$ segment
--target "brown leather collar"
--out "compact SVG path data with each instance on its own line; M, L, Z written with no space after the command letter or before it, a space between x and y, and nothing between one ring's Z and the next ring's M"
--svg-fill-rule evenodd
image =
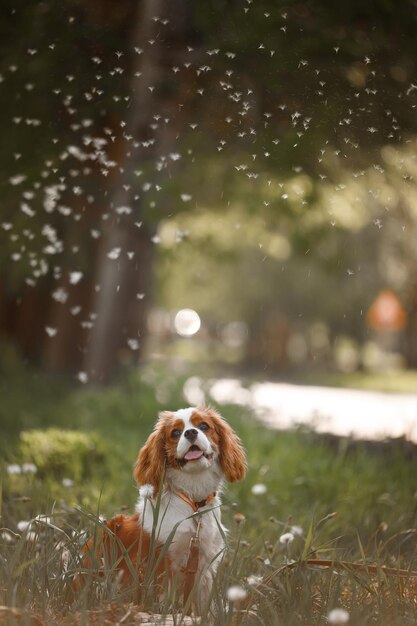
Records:
M182 492L174 492L176 496L177 496L185 502L190 505L194 512L197 512L201 508L211 503L216 496L216 492L214 492L206 497L206 498L198 502L193 501L189 496Z

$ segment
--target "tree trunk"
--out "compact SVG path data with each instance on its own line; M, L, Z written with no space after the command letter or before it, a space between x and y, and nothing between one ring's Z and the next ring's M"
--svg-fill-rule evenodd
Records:
M110 381L120 362L131 351L131 361L137 361L141 352L146 333L146 315L149 302L149 291L154 256L152 238L154 227L147 225L144 219L143 191L138 185L138 177L134 174L137 168L148 170L146 183L156 177L155 159L172 148L173 130L169 124L160 123L152 136L150 127L156 113L169 117L177 109L175 100L168 101L160 88L168 72L172 73L171 51L160 36L161 24L153 18L166 16L170 9L176 11L176 17L171 23L171 37L174 23L181 30L184 26L184 21L178 18L183 7L183 2L173 3L168 0L143 0L140 4L141 14L138 18L131 46L143 49L142 55L136 55L137 67L132 67L132 78L136 72L141 72L141 79L133 78L132 89L133 96L124 132L125 139L116 177L113 181L114 191L110 201L111 215L106 222L97 261L94 310L96 316L87 347L85 367L90 383L102 384ZM144 148L142 143L133 146L132 140L139 142L155 139L153 146ZM132 213L116 211L121 207L128 207Z
M408 307L407 308L407 325L405 331L405 351L407 367L411 369L417 369L417 284L414 288L414 292Z

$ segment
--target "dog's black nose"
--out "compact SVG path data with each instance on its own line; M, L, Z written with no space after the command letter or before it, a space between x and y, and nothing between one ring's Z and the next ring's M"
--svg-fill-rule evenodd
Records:
M187 430L184 432L185 439L186 437L190 442L194 442L196 439L198 435L198 431L196 429L192 428Z

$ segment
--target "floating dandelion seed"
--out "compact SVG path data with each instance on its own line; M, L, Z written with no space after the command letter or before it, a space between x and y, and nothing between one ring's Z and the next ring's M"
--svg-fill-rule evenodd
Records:
M86 384L88 381L88 375L86 372L82 371L81 371L77 373L77 378L81 383Z
M24 175L16 175L10 178L9 177L9 182L14 186L16 186L22 183L26 178L26 176Z
M75 284L79 283L83 276L83 273L81 272L73 271L75 272L70 272L69 279L71 284L75 285Z
M107 253L107 257L112 260L114 260L118 259L121 251L121 249L120 247L116 247Z

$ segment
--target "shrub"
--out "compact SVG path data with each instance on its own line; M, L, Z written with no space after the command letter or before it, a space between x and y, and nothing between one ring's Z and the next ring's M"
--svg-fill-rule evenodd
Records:
M31 462L36 466L39 478L61 480L66 477L78 482L92 476L98 466L105 469L105 463L108 452L106 443L101 436L93 432L84 432L52 428L44 430L37 429L23 431L20 435L20 453L25 462Z

